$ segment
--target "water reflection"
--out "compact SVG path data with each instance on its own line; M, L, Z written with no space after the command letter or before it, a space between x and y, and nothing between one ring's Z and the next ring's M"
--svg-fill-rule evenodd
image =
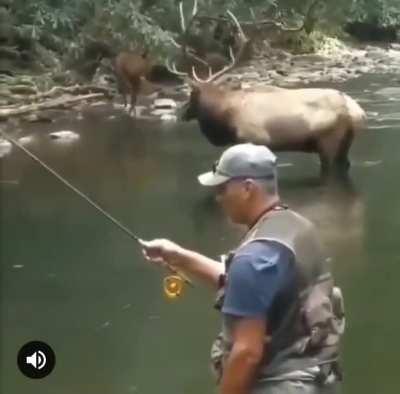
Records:
M363 248L365 224L365 204L362 196L356 189L349 178L346 182L332 182L328 184L317 186L313 188L298 188L294 191L292 187L285 189L285 201L295 210L299 212L314 222L324 243L329 256L335 255L335 253L346 245L351 245L353 252L361 253Z

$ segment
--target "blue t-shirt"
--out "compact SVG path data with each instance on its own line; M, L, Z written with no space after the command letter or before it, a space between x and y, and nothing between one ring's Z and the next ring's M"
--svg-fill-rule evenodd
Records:
M286 312L286 305L290 304L295 294L296 275L293 252L284 245L275 241L260 240L251 242L241 248L234 256L229 269L222 312L235 317L260 318L266 318L271 328L277 325Z

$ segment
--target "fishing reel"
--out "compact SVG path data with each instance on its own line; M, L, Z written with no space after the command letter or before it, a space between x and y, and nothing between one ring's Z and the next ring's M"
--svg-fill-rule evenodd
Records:
M184 288L184 280L181 276L177 275L169 275L164 278L163 285L164 293L167 298L171 300L174 300L178 298L182 295Z

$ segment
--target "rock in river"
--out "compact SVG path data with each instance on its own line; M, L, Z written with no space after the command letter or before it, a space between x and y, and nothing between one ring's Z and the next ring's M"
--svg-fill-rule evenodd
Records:
M152 107L152 108L157 109L175 109L177 106L176 102L174 100L167 98L159 98L155 100L154 101Z
M8 141L4 139L0 139L0 158L1 158L10 153L12 149L12 144Z
M59 131L50 133L50 137L53 139L64 141L72 141L80 138L79 134L76 133L72 131L66 130L61 130L63 131Z

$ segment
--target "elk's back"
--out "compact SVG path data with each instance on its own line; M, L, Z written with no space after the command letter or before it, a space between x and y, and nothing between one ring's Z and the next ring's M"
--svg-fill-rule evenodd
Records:
M262 142L264 138L266 143L276 142L282 144L305 140L317 136L330 130L341 121L346 121L347 114L346 101L342 93L332 89L269 89L265 90L261 89L248 92L238 92L236 98L231 98L232 103L236 108L234 115L239 139L258 141Z

